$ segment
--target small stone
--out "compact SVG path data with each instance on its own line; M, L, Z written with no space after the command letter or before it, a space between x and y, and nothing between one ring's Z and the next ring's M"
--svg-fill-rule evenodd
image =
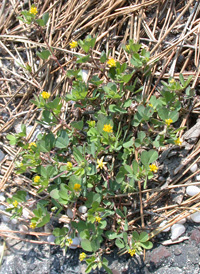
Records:
M3 222L7 223L11 220L10 219L8 216L4 215L1 216Z
M19 230L23 232L28 232L28 227L26 225L22 224L19 225Z
M1 149L0 152L0 163L5 157L5 155Z
M85 214L87 211L87 207L83 205L84 206L80 206L78 210L79 210L80 213Z
M190 171L193 173L197 171L198 167L198 166L195 162L195 164L191 166Z
M4 202L6 199L4 195L4 193L0 193L0 202Z
M18 221L15 217L14 219L11 219L11 223L15 225L16 223L17 225Z
M82 78L85 83L87 82L88 78L89 70L82 69Z
M182 224L186 223L186 218L184 218L182 219L175 224Z
M196 186L189 186L186 188L186 192L189 196L193 196L199 193L200 193L200 188Z
M200 174L196 175L196 180L199 181L200 181Z
M163 263L164 259L171 256L171 254L166 247L162 246L159 247L154 249L151 254L150 257L150 262L154 264L155 266L156 267L157 267Z
M197 245L198 244L199 246L200 242L200 230L198 229L194 229L192 232L191 237L190 235L190 239L195 241Z
M168 222L165 220L161 222L159 226L160 227L165 227L163 226L167 225ZM161 231L163 232L168 232L170 230L171 226L170 226L165 229Z
M174 251L174 253L177 257L178 256L182 254L182 250L180 248L176 248Z
M67 214L69 218L73 218L73 212L71 208L68 208L67 210Z
M25 219L29 219L29 212L25 209L22 210L22 215Z
M200 223L200 212L196 212L190 215L192 221L197 222L195 223Z
M185 231L185 227L181 224L174 224L171 228L171 234L172 232L171 239L174 240L175 240L182 235Z
M76 237L71 240L73 241L72 244L68 247L71 249L76 249L80 243L80 239L77 237Z
M50 242L54 242L56 238L55 237L54 235L50 235L47 237L47 241Z

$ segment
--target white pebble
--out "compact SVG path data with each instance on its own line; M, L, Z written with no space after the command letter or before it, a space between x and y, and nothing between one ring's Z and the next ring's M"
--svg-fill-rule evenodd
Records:
M168 222L165 220L164 221L160 223L159 227L163 227L166 226ZM168 232L169 231L171 227L170 226L165 229L161 231L163 232Z
M6 207L4 205L0 205L0 210L4 211Z
M18 223L18 220L15 218L11 220L11 223L15 225L16 224Z
M78 210L79 210L80 213L85 214L87 211L87 207L83 205L84 206L80 206Z
M24 232L28 232L28 227L26 225L22 224L19 225L19 230Z
M200 223L200 212L196 212L190 215L190 216L193 221L197 223Z
M171 240L175 240L179 237L184 233L186 229L185 229L184 225L180 224L174 224L171 228L171 234L172 232L171 239Z
M22 212L22 214L25 219L29 219L29 212L25 209L23 209Z
M11 220L10 219L8 216L4 215L1 216L3 222L7 223Z
M47 241L50 242L54 242L55 240L55 236L54 235L50 235L47 237Z
M189 186L186 188L186 192L189 196L193 196L199 193L200 193L200 188L196 186Z
M3 193L0 193L0 202L4 202L6 199Z
M83 69L82 72L82 78L85 83L87 82L88 78L89 70L87 70Z
M190 171L193 173L197 171L198 167L198 166L195 162L195 164L191 166Z
M184 224L186 222L186 218L184 218L180 220L175 224Z
M196 175L196 180L199 181L200 181L200 174Z
M69 218L73 218L73 212L71 208L68 208L67 210L67 214Z
M70 249L76 249L80 243L80 239L77 237L76 237L72 239L73 243L72 241L72 245L69 246Z

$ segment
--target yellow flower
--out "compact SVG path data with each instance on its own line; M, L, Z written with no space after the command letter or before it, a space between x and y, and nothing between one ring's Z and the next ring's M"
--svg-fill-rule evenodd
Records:
M183 139L179 137L174 141L175 144L181 146L183 142Z
M169 82L170 84L174 84L176 82L174 78L172 78Z
M71 49L74 48L76 48L78 44L77 41L71 40L73 41L69 44Z
M16 200L12 203L15 208L18 206L18 201Z
M155 174L157 172L158 168L155 164L151 164L153 165L149 165L150 171L154 172Z
M110 58L107 62L108 66L111 68L112 67L116 67L116 61L112 58Z
M104 167L106 163L107 162L103 162L104 157L105 156L101 157L100 161L98 158L97 161L97 168L101 168L100 169L104 168Z
M31 223L30 226L30 228L35 229L36 227L36 223Z
M51 96L50 95L48 92L44 91L43 91L41 95L42 95L43 99L47 99Z
M103 128L103 131L110 133L114 132L113 131L113 127L109 124L105 124Z
M86 254L84 252L79 255L79 260L82 261L86 258Z
M126 50L129 51L130 49L130 45L126 45Z
M77 183L74 185L74 190L77 192L81 190L81 185Z
M74 241L70 238L68 238L67 241L70 246L73 242Z
M96 216L95 219L95 221L99 223L100 222L102 218L101 218L98 216Z
M37 9L34 5L32 6L31 7L29 11L29 13L30 13L34 15L36 15L38 13Z
M34 183L39 183L40 180L40 176L36 175L38 176L33 177L35 178L33 179Z
M136 252L136 250L134 249L129 249L128 253L132 256L134 256Z
M68 171L70 171L71 170L73 166L71 162L67 162L66 165Z
M170 119L166 119L165 122L168 126L172 123L173 123L173 120L169 118Z
M36 143L35 142L31 142L28 147L28 149L32 150L33 147L37 147Z
M153 106L150 102L148 105L153 108Z

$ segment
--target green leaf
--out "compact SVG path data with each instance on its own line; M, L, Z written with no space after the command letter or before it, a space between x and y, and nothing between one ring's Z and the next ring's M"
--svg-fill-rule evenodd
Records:
M137 241L139 240L139 235L137 231L133 231L132 234L133 239Z
M53 189L50 193L50 195L53 199L58 200L59 198L59 193L58 189Z
M47 60L48 58L51 54L49 50L44 50L41 52L36 51L38 52L36 52L37 56L44 60Z
M106 231L105 236L110 240L112 240L118 238L118 236L116 232L110 231Z
M141 161L142 163L145 167L152 163L156 161L158 157L158 152L154 150L150 150L148 151L143 151L141 155Z
M97 263L95 262L91 262L93 263L90 263L87 267L85 271L85 273L89 273L93 270L91 269L95 269L97 267Z
M77 55L77 58L76 63L86 63L89 59L90 58L89 55L83 56L81 56Z
M114 273L103 263L102 266L107 272L107 273L112 274Z
M100 61L101 63L105 63L107 59L105 51L102 51L101 54Z
M64 130L63 130L59 132L59 135L56 140L55 145L56 147L61 149L66 148L67 148L67 147L69 144L69 140L67 132Z
M43 20L45 25L46 25L49 19L49 13L44 13L42 17Z
M45 23L43 19L37 19L36 21L38 25L42 27L43 26L45 26ZM40 56L40 58L41 58L41 57Z
M81 121L75 121L71 122L71 126L74 128L78 130L82 130L83 128L84 123L81 119Z
M140 242L144 242L148 241L148 237L149 239L148 234L149 233L144 232L140 232L142 233L139 235L139 240Z
M145 242L140 242L140 246L141 246L145 249L151 249L153 247L153 243L149 241Z
M85 251L92 252L93 250L91 241L90 241L87 239L83 239L81 242L81 246Z
M115 244L119 249L120 247L120 249L125 247L125 245L123 241L124 240L118 239L116 239Z

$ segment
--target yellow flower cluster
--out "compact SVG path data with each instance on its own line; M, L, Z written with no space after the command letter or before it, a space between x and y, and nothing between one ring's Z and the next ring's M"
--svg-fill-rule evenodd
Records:
M179 137L174 141L175 144L181 146L183 142L183 139Z
M71 40L73 41L69 44L71 49L74 48L76 48L78 45L77 41Z
M154 172L155 174L157 172L158 168L155 164L151 164L153 165L149 165L150 171Z
M77 192L81 190L81 185L77 183L74 185L74 190Z
M130 45L126 45L126 50L129 51L130 49Z
M110 58L107 62L108 66L111 68L112 67L116 67L116 61L112 58Z
M168 126L172 123L173 123L173 120L169 118L170 119L166 119L165 122Z
M71 162L67 162L66 165L67 170L70 171L72 169L73 165Z
M35 229L36 227L36 223L31 223L30 226L30 228Z
M43 99L47 99L51 96L50 95L48 92L44 91L43 91L41 95L42 95Z
M113 127L109 124L105 124L103 128L103 131L110 133L114 132L113 131Z
M32 15L36 15L38 12L36 7L34 6L32 6L29 11L29 13L34 14Z
M136 250L134 249L129 249L128 253L132 256L134 256L136 252Z
M172 78L169 82L170 84L174 84L176 82L174 78Z
M70 238L68 238L67 241L70 246L73 242L74 241Z
M100 168L101 169L105 167L106 162L103 162L104 157L104 156L100 158L102 159L97 159L97 168Z
M18 206L18 201L16 200L12 203L15 208Z
M36 143L35 142L31 142L28 147L29 150L32 150L33 147L37 147Z
M83 251L79 256L79 260L82 261L86 258L86 255Z
M39 183L40 180L40 176L36 175L38 176L33 177L35 178L33 179L34 183Z
M102 218L101 218L98 216L96 216L95 219L95 221L99 223L100 222Z

